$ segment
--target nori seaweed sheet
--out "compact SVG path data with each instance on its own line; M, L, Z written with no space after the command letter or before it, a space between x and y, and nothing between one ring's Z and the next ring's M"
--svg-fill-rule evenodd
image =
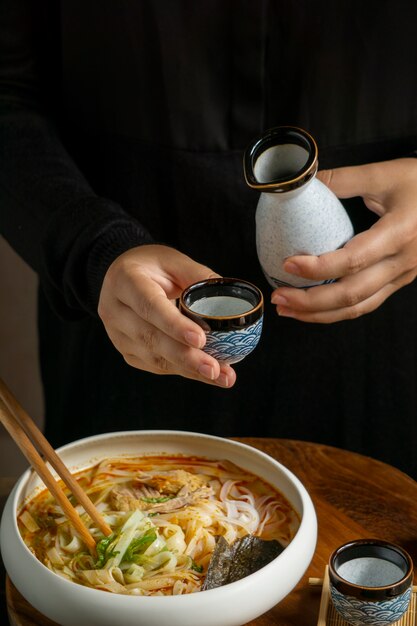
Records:
M218 587L241 579L253 573L269 563L283 551L284 547L276 540L265 540L247 534L245 537L236 540L230 545L221 535L217 539L216 546L209 564L205 580L201 590L206 590Z

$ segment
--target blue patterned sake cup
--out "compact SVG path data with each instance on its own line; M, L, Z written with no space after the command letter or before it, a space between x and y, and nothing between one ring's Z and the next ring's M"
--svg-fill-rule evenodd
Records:
M194 284L185 289L181 295L179 305L180 311L201 326L206 333L207 339L203 350L221 363L234 364L244 359L257 345L261 336L263 320L263 294L254 284L243 280L232 278L211 278Z
M347 623L353 626L387 626L396 622L407 612L411 597L413 580L413 562L408 553L399 546L376 539L360 539L342 545L331 554L329 565L330 595L335 609Z

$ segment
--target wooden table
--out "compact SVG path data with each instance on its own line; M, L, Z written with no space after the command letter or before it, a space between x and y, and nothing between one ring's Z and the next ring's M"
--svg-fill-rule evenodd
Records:
M287 466L303 483L311 495L318 517L319 531L317 547L313 560L305 575L295 589L278 605L266 614L251 622L249 626L316 626L320 601L320 588L308 586L308 577L322 577L330 554L339 545L354 538L377 537L399 544L407 550L417 565L417 483L399 470L370 458L332 447L304 442L278 439L246 438L239 440L263 450ZM54 626L54 623L42 616L27 603L9 581L6 581L6 594L9 613L13 626Z

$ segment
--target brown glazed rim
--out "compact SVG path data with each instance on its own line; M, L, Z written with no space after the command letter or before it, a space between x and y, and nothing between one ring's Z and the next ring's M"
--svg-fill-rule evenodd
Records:
M186 315L198 323L206 330L221 330L225 331L242 328L246 327L254 323L262 316L263 312L264 301L262 292L257 286L250 282L245 280L227 277L220 277L200 281L188 286L182 293L179 300L179 309ZM227 316L210 316L192 311L187 303L187 299L193 292L200 291L204 292L215 286L233 288L233 287L245 289L253 294L258 299L258 303L250 310L242 314Z
M355 597L367 601L381 601L395 597L403 593L409 588L413 581L413 562L408 552L398 545L377 539L359 539L347 543L339 547L331 554L329 562L329 576L331 584L342 594ZM399 560L407 565L407 570L403 577L398 581L390 585L377 587L369 587L355 584L344 579L337 572L338 567L349 560L363 556L374 556L378 558L384 558L383 554L388 552L393 553L397 556L397 565Z
M265 134L247 148L244 154L244 173L246 181L249 187L262 191L284 192L293 190L299 188L315 176L318 168L318 147L313 137L305 130L295 126L279 126L268 130ZM255 164L260 155L269 148L279 145L285 143L292 143L300 146L306 149L309 155L306 164L297 172L295 176L278 178L267 183L262 183L258 181L254 173Z

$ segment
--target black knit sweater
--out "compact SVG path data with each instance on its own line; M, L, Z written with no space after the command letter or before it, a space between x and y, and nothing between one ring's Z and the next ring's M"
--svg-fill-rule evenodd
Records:
M391 462L417 476L414 450L417 443L417 292L414 284L398 292L373 314L351 321L321 327L278 318L273 307L268 306L260 348L237 367L238 381L233 389L223 390L175 377L160 377L129 368L111 344L96 313L101 284L109 264L125 249L155 240L174 246L222 274L250 279L263 289L267 303L270 291L256 257L254 216L258 196L244 184L241 161L245 145L268 127L293 123L310 131L318 141L321 168L395 158L409 153L417 147L417 47L414 33L417 11L411 2L358 1L196 0L48 1L4 0L0 8L0 225L2 234L39 275L41 359L47 412L47 434L54 444L102 431L137 428L179 428L228 435L277 436L316 440L364 452ZM358 199L345 202L357 231L370 227L375 218Z

